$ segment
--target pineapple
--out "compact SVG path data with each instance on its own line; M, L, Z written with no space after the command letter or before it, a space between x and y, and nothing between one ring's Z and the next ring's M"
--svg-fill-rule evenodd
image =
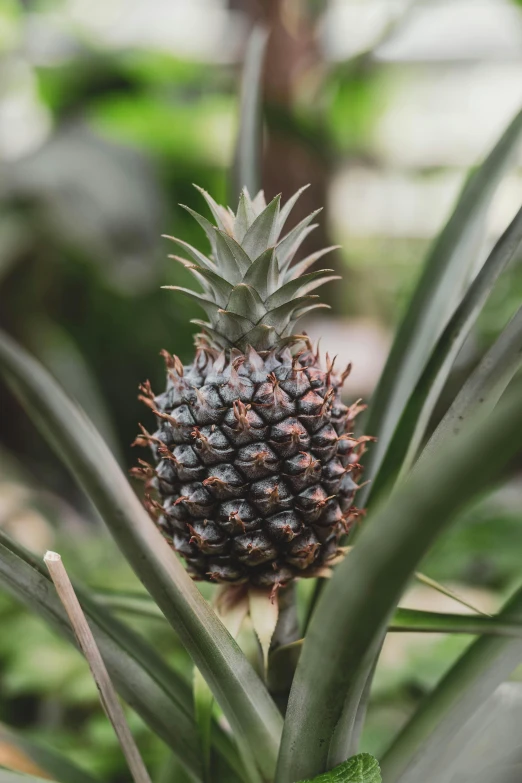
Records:
M327 248L291 265L296 251L313 226L314 212L280 239L286 219L302 190L297 192L281 209L279 196L266 205L262 191L252 198L243 190L236 213L217 204L207 192L201 190L217 225L186 207L204 230L212 248L209 257L181 240L171 237L193 261L172 256L192 272L204 293L167 285L200 305L206 313L209 321L194 321L201 327L193 363L184 367L178 358L163 351L168 373L167 391L155 397L148 382L141 387L141 398L155 413L158 430L152 435L143 427L136 443L151 446L155 468L142 461L136 472L155 489L159 502L146 495L148 504L167 540L184 559L193 578L275 589L298 577L320 574L339 553L339 541L358 514L354 505L360 455L367 438L353 438L353 420L362 407L357 402L349 408L340 401L340 390L350 368L338 375L328 355L323 368L306 335L295 334L294 325L302 315L322 306L310 292L331 279L330 270L306 272L319 258L333 248Z

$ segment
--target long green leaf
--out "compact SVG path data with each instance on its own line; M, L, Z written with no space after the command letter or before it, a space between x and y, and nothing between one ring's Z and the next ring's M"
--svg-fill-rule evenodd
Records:
M288 783L322 773L342 760L331 755L331 746L337 724L341 720L346 697L353 685L360 667L378 645L383 631L409 579L435 539L452 520L458 511L479 492L483 492L499 475L520 447L522 439L522 404L520 400L520 388L516 388L497 408L491 417L449 447L426 459L366 523L354 548L337 568L322 593L312 616L292 687L278 766L277 783ZM344 739L348 748L352 740L349 736ZM340 744L336 742L336 754L340 752Z
M481 614L464 614L435 612L405 608L397 608L387 628L388 632L442 633L480 635L496 635L522 638L522 624L506 622L498 617ZM130 595L123 593L99 593L95 596L97 601L105 604L115 611L165 621L164 616L149 596ZM302 646L302 639L282 646L270 655L272 660L280 654L294 648L294 645Z
M372 490L373 499L384 487L391 485L394 478L411 467L428 424L429 420L455 359L486 301L495 283L514 255L522 240L522 207L498 241L441 335L426 367L404 411Z
M388 630L394 632L439 633L498 636L516 638L522 638L522 623L514 622L509 622L502 616L469 615L434 612L400 608L397 609L389 626Z
M426 775L422 777L423 783L440 783L441 779L458 783L519 783L522 779L522 765L520 755L520 727L522 719L522 683L510 681L500 685L491 696L480 705L472 717L462 726L458 728L448 742L441 746Z
M452 215L430 251L421 277L397 334L380 381L371 401L364 431L379 438L365 456L365 477L371 480L376 476L408 399L418 381L436 342L457 303L455 297L460 297L462 285L476 261L476 232L483 222L485 212L491 202L497 186L515 152L522 133L522 111L514 119L490 154L466 183ZM366 485L359 495L359 502L363 505L372 485Z
M190 690L185 682L169 668L148 644L104 608L98 605L83 591L77 588L78 595L114 684L123 698L128 702L151 728L160 737L175 751L186 766L200 779L201 766ZM69 641L76 645L76 641L68 620L50 579L41 565L0 531L0 584L40 616Z
M257 193L260 187L261 145L262 140L261 115L262 72L268 34L262 26L256 26L251 33L247 47L242 77L240 105L240 119L232 172L232 202L237 205L243 187L247 188L252 197Z
M14 391L43 433L60 454L94 503L126 558L162 610L204 676L231 725L244 754L250 754L266 777L272 776L275 766L283 720L266 688L235 642L201 594L144 510L102 439L81 411L67 398L48 373L6 335L0 333L0 367Z
M437 427L423 451L423 456L447 439L458 437L469 420L478 416L482 418L490 413L522 364L522 306L505 328L461 389L451 406Z
M479 639L466 651L422 704L387 752L383 760L383 772L386 783L414 783L425 778L430 764L436 760L436 753L475 713L482 704L522 661L522 640L488 636ZM522 589L519 589L500 614L500 619L507 623L520 622L522 618Z
M14 749L26 759L43 773L54 778L62 783L97 783L97 779L71 762L62 754L46 746L26 737L20 732L8 729L0 723L0 759L2 747L9 747Z

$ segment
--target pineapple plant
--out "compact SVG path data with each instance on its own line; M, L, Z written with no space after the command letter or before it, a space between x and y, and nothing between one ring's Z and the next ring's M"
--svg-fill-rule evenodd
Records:
M143 426L136 443L151 446L155 467L143 462L134 472L159 494L160 502L148 498L148 505L170 545L184 558L193 578L226 583L243 583L274 590L297 577L317 576L340 555L339 542L360 511L353 505L360 471L360 458L368 438L353 436L355 416L364 408L357 402L348 408L341 400L341 389L351 367L337 373L334 360L327 356L323 365L307 337L296 330L297 321L305 314L324 306L311 291L336 278L329 269L307 271L330 247L292 264L300 245L313 226L314 212L282 237L285 222L301 191L297 192L281 209L279 195L267 205L261 191L252 199L245 187L241 193L236 214L217 204L209 194L202 190L217 225L189 209L204 230L212 248L209 257L180 239L172 238L193 261L174 256L196 277L203 294L177 286L168 286L196 302L205 310L209 321L194 321L203 330L197 335L194 362L184 367L179 359L164 350L168 378L166 391L155 397L148 382L141 386L141 398L156 415L157 429L152 435Z
M498 709L499 687L521 662L522 588L518 589L497 616L438 615L396 608L429 548L462 507L491 487L506 470L522 443L521 387L512 378L522 365L522 308L504 330L460 391L424 451L419 445L457 352L499 276L522 241L522 208L471 281L476 255L475 238L496 187L522 136L521 111L465 186L453 214L430 253L373 399L365 427L378 443L363 456L368 437L352 436L359 403L347 409L339 398L345 376L327 356L324 363L295 325L301 316L320 305L310 292L331 278L329 270L306 272L323 252L293 264L293 256L312 225L313 215L279 239L297 194L281 209L279 197L269 203L243 189L235 215L204 194L217 225L193 213L210 240L210 256L176 239L194 263L181 259L198 281L203 293L177 288L206 311L193 362L187 366L166 352L167 390L156 397L146 382L140 395L156 416L157 431L141 430L137 443L152 448L154 466L143 462L134 472L148 483L148 506L158 522L154 526L100 434L48 372L7 335L0 333L0 372L47 439L58 451L101 515L119 548L149 593L137 602L170 624L211 691L194 687L132 626L115 615L123 604L105 602L93 588L76 591L98 651L118 692L173 753L173 765L164 779L205 783L428 783L456 780L453 753L463 738L472 751L485 736L474 720L484 707ZM473 634L477 637L424 700L379 759L357 752L382 639L389 631L405 629ZM267 595L299 576L329 576L298 641L283 638L262 672L243 651L178 560L182 555L192 578L262 589L266 609ZM39 560L0 530L0 584L74 644L69 611ZM0 741L19 771L31 772L36 778L0 770L5 783L38 783L44 776L60 783L96 783L61 753L33 742L26 735L0 730ZM365 463L365 501L370 515L350 553L332 572L342 534L354 523L361 457ZM247 182L255 116L243 123L241 185ZM136 783L150 783L148 773L127 737L129 768ZM263 50L256 43L254 68L245 69L256 94ZM276 704L276 679L285 679L290 689L288 704ZM506 781L509 757L486 778ZM256 101L246 100L244 111L256 113ZM121 722L113 721L118 736L123 736Z

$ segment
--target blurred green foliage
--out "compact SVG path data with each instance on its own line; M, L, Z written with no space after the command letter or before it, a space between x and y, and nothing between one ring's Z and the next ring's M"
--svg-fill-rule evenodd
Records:
M130 448L139 421L147 416L136 399L138 383L149 377L155 390L165 382L159 351L164 347L189 361L194 328L188 322L198 314L184 299L159 289L164 284L185 284L185 271L166 257L171 249L161 233L175 234L198 246L203 241L194 222L177 203L200 209L200 198L191 183L198 182L223 204L227 197L227 177L237 119L237 73L233 65L197 62L159 49L97 46L65 19L66 2L21 2L2 0L0 7L0 99L11 93L32 104L24 152L0 156L0 324L43 360L70 394L78 399L127 468L136 460ZM52 742L80 764L114 783L127 779L111 728L99 708L94 687L82 658L4 594L0 596L0 720ZM33 488L36 498L31 501L52 544L74 563L74 576L98 588L141 589L99 526L93 513L10 396L1 399L0 446L15 459L9 472L0 453L0 478ZM377 170L386 168L375 141L375 126L391 98L395 73L366 56L328 67L322 62L319 98L290 107L270 107L267 118L271 129L282 129L293 145L305 144L327 182L339 166L364 162ZM434 579L456 581L485 588L498 598L511 588L517 576L522 545L522 492L520 480L462 516L461 521L436 546L423 567ZM397 323L420 267L426 243L425 239L376 236L353 238L344 252L345 278L342 316L364 316L390 329ZM470 640L453 636L416 648L379 673L364 749L376 752ZM457 372L467 372L521 303L522 269L518 261L497 286ZM166 626L157 620L132 620L175 666L190 676L190 662ZM168 759L167 751L134 714L128 716L149 768L157 774ZM39 53L32 27L39 12L63 16L54 52ZM42 485L68 501L82 517L57 521L55 494L41 495ZM0 524L8 524L6 485L0 482ZM435 171L428 167L414 176L427 177ZM323 4L310 3L318 16ZM451 381L441 405L451 397ZM42 550L40 538L32 548Z

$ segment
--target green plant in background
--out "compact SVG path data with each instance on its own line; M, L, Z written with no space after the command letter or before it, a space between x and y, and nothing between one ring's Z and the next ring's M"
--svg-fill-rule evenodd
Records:
M206 294L187 294L202 300L211 323L202 325L208 339L190 373L168 355L169 384L165 397L153 402L161 434L142 438L152 443L160 465L153 473L165 507L149 502L162 515L169 509L167 530L195 573L268 587L263 601L249 600L249 621L228 606L214 611L147 515L100 434L40 364L5 334L0 336L0 366L7 382L93 502L121 550L153 600L107 597L81 587L77 594L118 693L173 752L171 780L260 783L377 783L382 777L374 758L357 752L376 663L385 633L398 627L475 633L478 637L423 702L380 760L384 783L465 781L458 738L464 735L468 758L483 728L476 715L522 660L522 594L518 590L496 618L396 612L398 601L426 552L464 506L503 477L522 444L521 384L511 382L522 361L522 330L518 314L465 385L424 451L421 446L430 414L457 352L522 238L522 211L515 216L472 282L475 237L494 190L522 136L521 113L466 185L455 212L431 252L366 419L364 430L378 441L368 453L366 494L369 512L348 553L313 597L308 593L308 615L298 628L292 578L336 553L340 519L333 519L333 544L321 539L305 504L301 504L299 483L315 460L331 485L320 502L349 512L351 501L331 467L347 468L358 438L344 438L348 412L338 402L332 368L318 369L311 353L294 354L290 323L308 303L294 298L316 278L293 279L300 264L291 266L290 252L304 226L292 231L273 250L282 222L277 199L267 207L242 195L236 217L210 202L219 230L199 216L213 246L212 258L195 251L196 273ZM74 644L74 636L42 562L0 533L0 582ZM125 608L164 616L200 672L193 690L184 675L161 657L150 642L114 614ZM255 472L262 468L273 474L272 456L286 460L284 482L297 482L295 503L278 488L274 541L260 541L268 526L225 506L236 495L256 509L256 484L271 481ZM90 780L61 755L12 732L4 740L25 759L25 772L41 770L60 783ZM236 189L254 194L257 148L247 137L257 126L257 102L246 99L256 88L259 69L249 64L239 148ZM187 522L186 476L209 495L209 524ZM274 437L280 419L287 430L293 412L301 443L296 454L276 450L293 441L293 431ZM234 439L242 422L246 433L258 428L256 452ZM315 432L334 429L330 451L320 458ZM510 780L512 761L508 751L495 767L495 780ZM234 460L247 480L238 485L227 466L234 446ZM203 454L226 459L202 470ZM267 597L276 583L279 618ZM213 565L213 553L228 558L221 571ZM219 384L222 405L212 398L214 384ZM348 457L332 456L347 443ZM454 755L440 752L453 743ZM7 782L20 777L2 772ZM226 538L215 524L221 518ZM259 562L259 553L275 570ZM261 57L256 44L250 56Z

